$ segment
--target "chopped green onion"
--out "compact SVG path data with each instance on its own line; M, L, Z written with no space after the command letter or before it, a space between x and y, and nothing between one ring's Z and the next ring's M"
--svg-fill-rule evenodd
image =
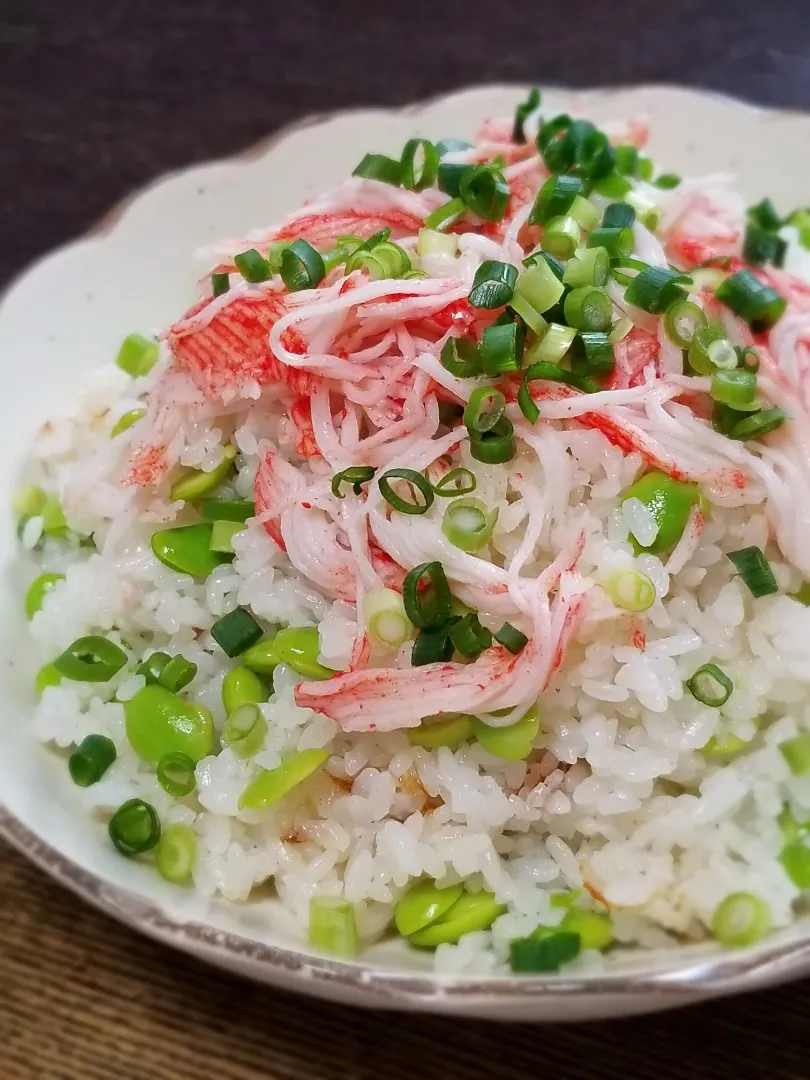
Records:
M795 842L786 845L778 858L792 883L798 888L804 891L810 890L810 849L803 842Z
M134 378L141 377L149 373L157 362L159 357L159 347L156 341L134 333L127 336L121 344L116 360L117 366Z
M511 653L515 655L519 654L528 643L528 637L510 623L505 622L498 631L493 634L494 639Z
M71 778L76 785L82 787L88 787L98 782L117 758L117 753L115 745L108 737L97 734L92 734L84 738L77 748L70 756L68 766Z
M157 765L157 779L163 789L170 795L177 798L183 797L191 793L196 786L195 769L195 762L187 754L180 752L173 752L162 756Z
M464 339L450 338L443 347L440 356L440 361L443 367L456 377L469 378L481 374L480 359L480 351L477 343Z
M506 212L510 190L501 172L490 165L476 165L466 169L460 177L459 193L466 205L478 216L488 221L500 221Z
M572 361L572 367L578 374L583 372L588 375L601 376L610 374L613 370L615 365L615 357L613 347L608 334L601 332L580 332L574 342ZM587 391L591 389L580 384L579 388Z
M243 608L237 608L216 621L211 628L210 632L212 637L228 656L232 658L240 655L260 640L263 634L262 629L250 612Z
M326 761L329 755L328 751L321 749L307 749L290 753L282 761L280 765L272 769L264 769L252 778L240 796L238 804L240 810L263 810L276 803L296 787L311 777Z
M147 683L157 685L159 682L160 676L164 669L171 659L170 655L162 651L155 651L146 658L136 669L136 673L144 676Z
M564 173L569 171L575 161L578 142L577 131L570 116L562 114L542 124L538 132L536 142L548 170L552 173ZM592 125L588 125L589 129L594 130Z
M216 298L228 292L230 288L230 275L225 271L220 273L211 273L211 279L212 297Z
M565 298L564 305L564 314L569 326L581 331L604 331L611 325L612 313L612 303L607 293L598 288L587 286L571 290Z
M682 181L682 176L672 173L662 173L652 183L661 190L671 190L679 186Z
M748 208L747 217L762 229L773 232L778 230L783 226L784 222L769 198L764 198L760 203Z
M717 709L727 702L733 691L734 687L732 682L719 667L713 664L706 664L699 668L686 683L687 688L695 699L703 704Z
M527 258L523 260L523 264L526 268L544 263L552 272L558 281L562 282L564 276L565 264L552 255L540 249L535 249Z
M233 468L236 455L236 447L231 444L226 444L223 448L223 456L221 461L211 470L192 469L185 472L171 486L169 496L172 501L195 501L212 492L228 477Z
M590 230L597 226L599 219L599 212L592 202L585 198L579 195L575 197L567 215L572 217L580 226L584 230Z
M472 307L487 309L494 309L507 304L512 297L518 276L518 270L513 264L488 260L482 263L476 272L468 299Z
M753 893L739 892L727 895L717 907L712 917L712 930L718 941L727 946L738 947L752 945L767 934L771 926L771 913L768 904L761 898Z
M349 901L336 897L315 896L310 899L308 941L312 947L328 954L344 957L354 957L359 952L359 944L354 907Z
M592 181L603 179L614 171L616 160L615 151L605 134L597 130L592 130L586 134L578 146L576 154L576 160L579 170Z
M542 927L544 934L539 937L533 936L526 938L513 940L510 944L510 967L514 973L540 973L557 971L560 967L576 958L581 950L581 939L578 933Z
M59 656L52 663L63 677L74 681L95 682L105 682L112 678L127 662L127 656L123 649L101 636L94 635L78 638Z
M625 297L627 303L653 314L662 314L675 302L685 298L684 288L678 283L684 278L680 272L654 266L648 266L635 277L626 288Z
M783 265L787 249L787 242L776 233L765 230L749 219L747 224L744 238L742 254L744 261L754 266L762 266L769 262L779 267Z
M492 642L491 632L480 624L477 614L470 613L453 620L448 626L449 636L455 650L467 659L474 660L485 650L491 646Z
M740 420L731 427L728 433L730 438L741 441L758 438L775 430L791 417L779 408L762 409L762 410Z
M409 943L420 948L434 948L443 943L456 943L462 935L469 933L488 929L497 917L506 910L505 905L499 904L493 894L482 890L475 893L465 891L444 913L422 929L410 935L408 939Z
M443 567L437 561L417 565L407 574L403 583L403 600L406 613L412 624L419 630L434 630L445 625L451 614L451 593Z
M281 260L283 252L289 247L292 241L283 241L272 244L268 252L268 263L273 274L280 274L281 268Z
M414 191L421 191L434 183L437 175L439 156L435 146L427 140L415 138L408 141L403 149L400 164L402 186Z
M587 247L604 247L611 258L628 258L632 253L635 246L635 238L632 228L613 226L609 227L601 226L591 230L587 239Z
M697 485L676 480L665 474L654 470L644 474L623 493L622 502L632 498L637 498L652 515L658 528L655 538L649 545L637 545L638 549L657 554L674 547L683 534L693 507L700 497Z
M529 115L537 109L541 100L541 96L540 92L537 88L533 88L529 93L527 99L516 107L512 136L512 141L521 145L526 142L524 127L525 122Z
M708 347L707 352L708 358L714 368L722 370L731 370L736 368L739 362L739 358L736 350L729 341L722 339L711 342Z
M41 697L45 690L50 687L59 686L63 678L53 664L47 664L39 669L35 677L35 688L37 695Z
M514 321L507 324L494 324L485 330L482 337L480 353L481 365L486 373L492 376L519 369L524 349L524 334L520 325Z
M284 250L281 257L281 276L285 285L290 292L314 288L318 285L325 275L325 267L322 255L307 241L303 239L297 239Z
M251 500L220 498L211 498L203 501L201 507L203 517L213 521L231 521L244 523L255 514L255 505Z
M233 544L234 537L244 530L244 523L219 520L214 522L211 534L210 548L214 552L228 554L233 554L235 550Z
M681 349L688 349L693 341L696 332L707 325L706 317L703 311L696 305L687 300L677 300L668 307L664 315L664 329L670 341Z
M190 825L179 823L167 828L162 834L156 850L155 861L157 870L164 879L173 884L185 884L191 877L196 859L197 845L195 833Z
M526 299L533 309L541 313L547 311L560 300L564 292L563 282L559 279L553 268L544 258L527 268L519 277L515 286L515 294L521 296Z
M553 176L542 185L536 198L528 220L529 225L544 225L553 219L568 214L575 198L583 191L583 181L577 176L564 175Z
M568 351L576 337L577 332L575 328L552 322L543 338L533 346L528 354L527 358L531 366L539 362L558 363Z
M759 353L755 348L748 346L738 350L739 354L739 363L742 368L755 374L759 371L761 362Z
M518 392L517 400L522 413L529 422L534 424L540 415L538 407L533 399L528 385L530 381L540 380L561 382L587 393L598 391L600 386L588 378L567 370L554 363L546 361L537 361L525 369L522 382Z
M632 206L636 212L637 218L642 225L652 232L655 232L658 227L660 216L660 209L654 202L641 194L637 191L630 191L626 197L627 203Z
M110 438L115 438L122 433L130 428L146 415L146 408L135 408L123 414L116 422L110 430Z
M636 175L639 158L639 153L638 148L633 145L626 144L615 147L616 161L616 169L620 174L634 176Z
M606 228L617 228L622 229L630 227L634 224L636 216L636 212L634 207L625 202L612 203L605 209L602 221L602 226Z
M402 173L402 163L386 155L378 154L366 154L353 171L351 175L374 180L396 186L400 185Z
M576 933L580 936L582 948L603 951L609 948L615 939L612 919L606 914L577 907L569 907L562 921L559 925L560 930Z
M189 661L183 656L179 654L170 658L162 667L157 680L158 684L175 693L184 688L192 682L197 672L197 665Z
M379 491L388 504L396 511L412 515L420 515L426 513L434 501L434 492L431 484L422 474L410 469L401 468L389 470L379 478ZM409 499L403 497L393 490L391 480L399 480L407 482L413 498ZM421 496L421 500L416 496Z
M712 360L709 351L716 343L726 341L725 329L719 323L709 323L708 325L698 326L694 331L692 339L689 345L688 360L692 369L700 375L712 375L715 369L715 365Z
M413 667L424 666L428 664L450 661L454 651L454 646L449 634L449 628L446 624L434 630L420 630L414 642L411 654L411 663Z
M747 410L755 401L757 385L756 375L742 369L720 370L712 374L710 394L713 400L727 405L738 410Z
M536 336L543 337L548 327L548 322L523 296L516 292L510 301L509 306L511 312L519 317Z
M780 319L787 306L786 300L773 289L759 281L751 271L744 269L729 276L715 291L715 297L750 325L754 333L769 329Z
M154 807L139 798L133 798L123 803L112 816L108 826L108 830L111 841L119 852L128 857L150 850L157 845L161 834L160 822Z
M26 520L41 513L47 500L46 492L38 485L27 484L16 489L12 495L12 506L14 513L17 518Z
M480 434L493 428L504 413L506 406L504 395L498 390L489 386L483 386L475 389L471 394L463 415L463 422L470 431Z
M792 774L798 776L806 775L810 770L810 733L804 732L779 744L779 749Z
M438 231L443 231L453 226L463 215L468 209L461 198L453 198L430 213L425 219L424 223L427 228Z
M253 756L263 748L268 726L265 718L256 702L245 702L228 714L223 730L224 741L239 758L246 759Z
M234 263L244 280L250 283L258 283L266 281L271 277L271 269L268 260L264 258L258 250L252 248L234 256Z
M440 190L454 198L459 197L462 177L472 166L466 163L446 161L445 157L441 157L437 173L437 184Z
M433 229L424 228L419 230L417 241L417 254L422 257L439 254L454 257L458 251L458 237L454 234L446 234Z
M402 275L402 280L420 280L425 279L429 276L424 270L410 270Z
M359 248L368 251L372 250L388 242L392 229L387 226L373 234L364 241L359 244Z
M462 467L451 470L433 486L434 494L438 497L454 498L458 496L467 495L476 490L477 482L475 475L468 469Z
M627 316L621 316L614 325L608 336L609 342L614 345L626 338L630 332L634 329L633 321Z
M442 520L442 533L454 546L468 553L476 553L489 542L498 517L497 507L490 510L484 503L477 499L468 497L455 500L448 508Z
M365 246L356 250L349 258L346 263L345 272L349 274L359 269L367 270L372 280L393 279L400 278L412 268L410 258L403 248L394 243L386 241L379 241L369 251Z
M25 597L25 607L26 615L29 620L41 609L45 596L49 593L61 582L65 580L65 575L58 573L42 573L30 584Z
M560 259L569 259L581 242L582 232L579 224L572 216L559 216L550 220L544 228L541 243L542 250Z
M631 190L631 184L615 170L605 177L599 180L594 183L594 190L604 197L612 199L623 199Z
M340 490L341 484L346 483L350 484L355 495L360 495L362 491L362 484L366 483L374 477L375 469L370 466L352 466L334 475L331 482L331 490L333 495L339 499L344 497Z
M604 585L604 591L608 594L615 605L624 610L635 612L642 612L647 610L654 604L656 597L655 585L648 576L636 570L628 570L615 572Z
M649 182L652 180L653 172L653 164L650 158L640 154L638 161L637 170L638 177L644 181Z
M488 464L502 464L511 460L515 456L516 448L513 424L507 417L503 416L494 428L480 435L474 435L470 437L470 453L475 460Z
M740 576L754 597L758 598L778 592L778 586L771 567L760 548L755 545L728 553L728 557L737 570Z
M376 588L365 594L362 604L363 617L370 636L375 643L386 648L398 648L412 635L412 625L407 615L402 597L396 591L385 588Z
M610 259L605 248L598 247L591 248L581 248L577 250L568 263L564 273L563 282L572 288L587 286L595 286L602 287L607 284L610 276Z

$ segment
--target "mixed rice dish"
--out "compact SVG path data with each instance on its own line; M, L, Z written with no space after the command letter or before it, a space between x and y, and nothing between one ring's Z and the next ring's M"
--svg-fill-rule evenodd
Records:
M141 859L174 885L239 902L268 881L315 951L349 958L397 933L447 973L590 971L611 951L716 939L727 946L749 945L797 918L810 875L810 443L810 212L744 202L724 174L694 179L661 172L644 153L647 125L546 115L534 91L511 118L484 122L475 142L409 140L400 159L369 152L346 182L279 224L204 252L207 269L192 307L156 339L131 333L111 364L93 373L72 408L39 430L16 501L32 653L38 661L33 733L63 756L83 808L103 822L122 857Z

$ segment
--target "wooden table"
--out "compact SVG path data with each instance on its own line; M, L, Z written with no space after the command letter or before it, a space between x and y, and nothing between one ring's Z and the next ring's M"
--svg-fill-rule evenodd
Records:
M799 0L683 0L669 5L640 0L551 3L392 0L376 5L354 0L161 0L160 4L125 0L1 0L0 5L0 125L4 166L0 172L0 280L6 280L31 258L86 229L132 188L171 168L237 151L301 114L352 105L402 103L467 83L510 80L587 84L659 80L702 84L777 105L810 106L810 8ZM806 1045L807 984L654 1018L570 1028L490 1025L424 1017L363 1013L276 993L235 980L134 935L65 894L13 852L0 845L0 1080L251 1080L255 1078L378 1080L528 1076L564 1078L808 1078L810 1066Z

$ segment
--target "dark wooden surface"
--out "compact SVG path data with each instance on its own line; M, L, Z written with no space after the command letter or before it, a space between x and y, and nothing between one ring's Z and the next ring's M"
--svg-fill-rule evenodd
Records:
M37 255L83 231L131 189L168 169L236 151L302 114L358 104L398 104L473 82L506 80L586 84L661 81L707 86L773 105L810 107L810 6L803 0L684 0L670 5L641 0L584 3L445 1L191 0L0 0L0 280L6 280ZM259 1077L354 1080L497 1077L518 1074L572 1078L808 1078L806 984L655 1018L568 1028L504 1027L439 1019L361 1013L276 993L232 979L146 941L86 907L0 844L0 1079L8 1080L247 1080Z

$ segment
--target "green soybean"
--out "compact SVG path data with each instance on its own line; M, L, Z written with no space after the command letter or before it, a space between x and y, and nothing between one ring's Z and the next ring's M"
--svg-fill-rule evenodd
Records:
M205 578L228 557L212 551L210 547L213 527L212 523L199 523L185 526L180 526L158 531L152 535L151 544L154 555L165 565L177 571L199 578Z
M614 941L613 923L609 916L603 913L597 912L575 907L571 907L566 913L558 928L561 931L579 934L582 949L594 949L603 951L610 947Z
M443 943L456 943L461 936L470 932L488 929L497 917L506 911L506 906L497 902L493 894L483 891L476 893L465 892L439 919L408 937L409 942L417 947L434 948Z
M316 627L289 627L278 632L273 641L273 650L279 661L288 665L308 679L327 679L336 673L318 662L319 647L319 635Z
M44 598L57 584L65 579L64 575L57 573L42 573L34 580L26 592L25 605L26 614L29 620L41 609Z
M270 676L281 661L274 651L274 637L268 637L263 638L254 645L245 650L240 657L242 664L253 672Z
M142 418L146 413L146 409L142 408L135 408L123 414L113 426L110 432L110 438L115 438L122 433L130 428Z
M636 549L655 553L661 553L673 547L682 536L693 506L701 500L697 485L678 481L661 472L652 471L645 474L623 493L622 502L632 498L638 499L652 515L658 527L658 533L650 545L635 543Z
M63 677L54 664L50 663L40 668L35 677L35 687L37 695L41 696L46 688L60 685Z
M148 684L123 704L127 736L133 749L141 759L155 766L167 755L177 753L185 754L195 763L215 750L215 736L213 720L209 711L202 706L181 700L177 695L158 685Z
M262 679L253 671L246 667L240 665L227 672L223 680L222 689L222 700L226 713L233 713L244 704L255 703L263 703L269 701L269 691Z
M263 770L252 779L239 798L239 808L257 810L266 808L277 802L321 767L329 756L327 751L318 749L310 749L293 753L283 760L279 766L273 769Z
M540 721L538 708L535 706L516 722L504 727L495 727L485 723L477 717L471 717L471 725L473 733L481 745L494 756L504 760L513 761L524 760L532 752L534 740L538 735Z
M467 715L460 715L444 719L431 720L431 718L425 718L418 728L408 729L407 734L410 743L429 749L441 747L457 748L461 743L472 739L473 735L471 717Z
M462 883L439 889L433 880L426 880L411 888L398 902L395 909L394 917L396 928L401 935L407 937L423 929L433 923L447 912L460 898L465 890Z
M222 461L210 471L206 471L195 469L190 470L174 482L170 490L170 499L175 500L191 501L200 499L214 491L225 479L231 471L236 454L236 449L233 445L229 444L224 447L224 456Z

